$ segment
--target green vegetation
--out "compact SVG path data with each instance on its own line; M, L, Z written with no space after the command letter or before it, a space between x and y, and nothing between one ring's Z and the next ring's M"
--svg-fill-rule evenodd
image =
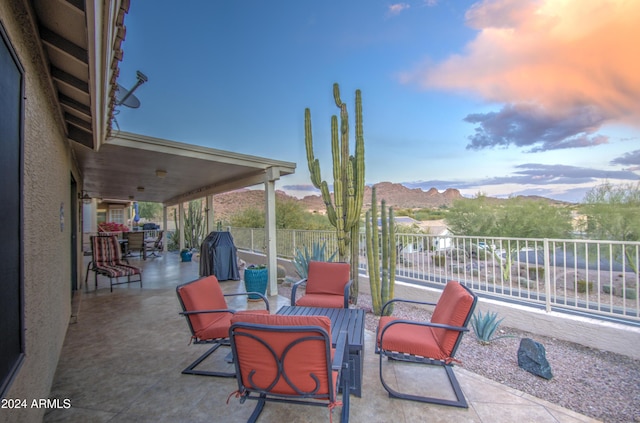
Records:
M378 229L378 217L376 191L375 186L372 190L372 199L371 210L366 212L365 229L368 267L373 310L374 314L380 316L384 303L394 298L396 253L393 208L388 207L388 216L385 199L381 203L381 233ZM391 315L394 307L388 307L385 311L385 315Z
M445 220L451 231L455 234L470 236L486 236L520 238L569 238L572 232L571 215L571 210L566 207L556 206L542 200L534 200L517 197L510 198L500 203L491 202L486 196L479 194L475 199L456 199Z
M581 229L589 239L626 241L640 241L640 183L615 185L605 183L594 188L586 194L583 204L580 209L586 217ZM631 246L614 246L611 255L614 260L622 261L623 256L626 256L626 262L635 272L639 271L635 258L635 249Z
M296 253L293 259L293 263L297 271L301 278L307 278L309 262L314 261L321 261L332 262L334 259L337 252L334 252L327 257L326 246L326 241L319 243L318 241L314 241L312 245L312 251L310 253L306 245L304 249L296 248Z
M294 200L282 200L276 199L276 228L282 229L321 230L333 229L327 217L323 215L314 214L304 210L303 206ZM256 228L263 228L265 225L265 210L251 207L233 215L230 223L233 227Z
M364 191L364 172L365 168L364 155L364 141L362 119L362 106L360 89L355 91L355 155L350 155L349 140L349 119L346 104L341 101L339 87L336 82L333 86L333 93L335 104L340 110L340 127L336 115L331 116L331 146L334 183L333 181L334 194L332 199L326 180L322 180L319 161L314 157L311 124L311 114L309 108L305 109L305 145L309 170L313 185L320 190L326 207L329 220L336 229L338 247L339 261L350 261L352 283L350 301L357 305L359 266L358 238L360 229L360 215L362 207Z
M162 211L163 207L161 203L149 202L138 202L138 214L140 218L144 218L150 221L160 221L162 218Z
M495 336L494 335L504 318L497 320L498 314L493 312L487 312L484 316L480 310L478 313L473 315L471 321L471 325L478 341L483 345L489 345L492 341L503 338L512 337L511 335Z

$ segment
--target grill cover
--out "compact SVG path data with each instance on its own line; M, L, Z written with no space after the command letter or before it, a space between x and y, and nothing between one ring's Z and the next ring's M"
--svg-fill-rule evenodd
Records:
M217 232L213 231L207 236L202 243L200 249L200 277L215 275L219 281L228 280L240 280L239 269L238 271L236 249L230 232Z

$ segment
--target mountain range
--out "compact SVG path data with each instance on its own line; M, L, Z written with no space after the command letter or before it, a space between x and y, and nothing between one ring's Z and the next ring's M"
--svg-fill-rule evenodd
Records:
M410 208L414 209L423 208L435 208L451 206L455 200L464 198L457 189L448 189L440 193L435 187L427 191L417 188L412 189L396 183L381 182L375 185L377 201L385 200L387 205L396 208ZM231 216L248 208L264 208L264 190L242 189L214 196L214 212L217 220L228 221ZM314 213L325 213L325 206L321 195L310 195L300 199L289 195L283 191L276 191L276 197L280 200L296 201L302 204L305 210ZM365 186L364 208L368 209L371 204L371 187Z

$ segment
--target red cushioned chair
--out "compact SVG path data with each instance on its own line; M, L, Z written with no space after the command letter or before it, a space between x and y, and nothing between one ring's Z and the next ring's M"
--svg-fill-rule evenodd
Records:
M342 405L341 422L348 422L349 410L349 388L342 389L342 402L337 400L338 392L341 387L349 386L347 335L346 331L340 333L335 348L332 348L331 321L325 316L235 315L231 320L230 339L237 375L238 389L235 393L243 404L247 399L256 400L257 404L248 422L256 422L267 401L329 407L330 420L333 407Z
M195 361L181 372L185 374L226 377L235 377L235 372L225 372L201 370L194 369L221 346L229 346L229 330L231 318L236 314L250 313L255 314L269 314L269 301L264 295L255 292L223 294L216 276L211 275L177 286L176 291L183 311L179 314L185 315L191 334L191 340L196 344L213 344L213 346ZM266 310L252 310L238 311L230 309L227 305L225 297L236 296L246 296L250 294L258 295L265 303Z
M350 267L349 263L337 262L330 262L310 261L308 269L308 277L297 282L292 286L291 297L291 306L302 306L332 308L348 308L350 287L352 282L350 279ZM296 300L296 292L299 286L306 282L306 290L305 294Z
M460 362L453 357L461 341L463 333L469 330L467 326L472 315L477 301L477 296L466 287L455 281L449 281L445 287L437 304L410 300L394 299L384 304L382 315L387 307L396 302L405 303L435 305L430 322L420 322L400 319L390 316L384 316L380 318L376 336L377 341L376 351L380 356L380 378L383 386L388 392L390 397L468 408L468 405L452 369L454 361ZM404 394L390 388L383 378L383 357L394 360L443 366L456 396L456 401L438 398Z
M115 234L107 236L91 236L90 241L92 249L92 261L88 263L87 270L85 276L85 286L88 290L87 280L89 271L93 271L95 276L95 287L97 290L98 274L109 277L111 293L113 290L113 286L116 285L139 282L142 288L142 272L141 268L130 265L127 260L122 257L121 247ZM118 281L122 277L127 277L127 281ZM131 278L137 275L136 279Z

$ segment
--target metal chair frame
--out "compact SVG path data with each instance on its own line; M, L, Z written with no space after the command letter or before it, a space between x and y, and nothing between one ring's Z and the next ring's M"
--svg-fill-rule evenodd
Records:
M182 310L179 314L185 316L189 328L192 334L192 342L195 344L210 344L213 346L194 361L180 373L184 374L232 378L236 376L236 372L225 372L202 370L197 370L196 367L217 350L220 346L230 347L229 337L210 339L200 339L196 337L189 315L215 313L230 313L235 314L238 310L230 309L202 310L187 310L180 294L180 288L186 286L196 281L192 281L177 286L176 291ZM252 294L258 295L265 303L267 312L269 309L269 301L263 294L255 292L248 292L246 293L234 293L224 294L224 297L245 296ZM227 357L227 361L233 359L230 352Z
M331 336L323 328L316 326L289 326L267 325L238 322L232 324L230 330L230 342L235 364L241 405L247 400L256 400L257 404L247 422L252 423L256 422L262 411L267 401L274 402L315 406L327 406L337 398L338 390L342 389L342 403L341 422L347 423L349 416L349 379L347 337L347 331L341 331L338 338L333 359L331 357ZM292 383L290 377L286 374L284 363L287 353L292 347L301 343L318 340L324 341L325 349L329 387L329 399L326 400L327 394L317 395L316 393L319 388L316 376L311 372L308 376L316 381L316 388L310 392L304 392ZM272 383L266 388L261 388L254 385L243 384L241 373L242 356L238 356L236 344L236 337L251 337L265 346L272 356L277 373ZM291 342L285 349L280 358L269 344L267 337L269 333L284 333L287 332L316 332L315 336L302 336ZM281 379L286 380L289 387L294 390L295 394L289 395L274 393L270 391ZM242 333L243 329L265 332L265 337L259 337L251 333ZM333 386L331 375L331 371L339 371L337 386ZM325 399L323 402L317 399Z

